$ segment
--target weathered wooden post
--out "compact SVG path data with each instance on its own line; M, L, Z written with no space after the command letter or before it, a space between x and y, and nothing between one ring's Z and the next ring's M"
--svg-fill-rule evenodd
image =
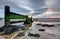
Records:
M9 15L10 11L10 7L9 6L5 6L5 26L11 25L10 24L10 19Z

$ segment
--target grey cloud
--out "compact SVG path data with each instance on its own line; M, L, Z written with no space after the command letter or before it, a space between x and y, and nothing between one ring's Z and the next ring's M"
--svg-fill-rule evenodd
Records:
M56 8L56 9L60 8L60 0L47 0L45 1L46 7L51 8Z
M43 8L41 9L35 10L36 12L32 14L32 16L39 15L39 14L43 14L43 12L44 12L49 8Z
M39 9L45 5L45 0L29 0L30 2L30 7L34 9Z
M4 6L7 5L11 7L11 11L21 13L19 14L24 13L29 13L30 11L22 7L17 6L17 2L16 4L15 1L11 0L0 0L0 7L1 11L3 9L4 10ZM18 0L16 0L16 1L17 1ZM3 12L3 11L2 11L2 12Z

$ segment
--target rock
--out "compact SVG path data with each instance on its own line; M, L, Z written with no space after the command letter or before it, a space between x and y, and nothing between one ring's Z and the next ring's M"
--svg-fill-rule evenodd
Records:
M39 37L41 36L39 34L35 34L29 33L28 36Z
M25 35L25 33L19 33L17 36L21 37Z
M6 34L10 34L14 32L19 30L19 27L18 26L10 25L8 26L6 26L3 31L5 35Z
M40 29L37 31L45 31L45 29Z
M4 29L0 28L0 32L3 32Z
M53 27L54 25L43 24L42 26L45 27Z
M40 35L38 34L34 34L34 37L40 37Z
M33 34L31 33L29 33L28 36L33 36Z
M21 25L20 24L19 29L24 30L25 30L25 25Z
M42 24L38 24L36 25L40 25Z

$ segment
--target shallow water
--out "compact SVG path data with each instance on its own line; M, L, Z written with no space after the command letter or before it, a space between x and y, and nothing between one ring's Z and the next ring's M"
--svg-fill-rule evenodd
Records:
M60 25L56 24L55 25L55 27L44 27L36 25L38 23L42 23L40 22L33 22L33 23L32 27L34 27L30 29L33 29L29 32L33 33L37 33L40 34L41 37L39 38L44 39L56 39L60 38ZM40 29L45 29L44 33L43 31L37 31ZM50 23L54 25L53 21L52 23L51 21ZM50 24L48 22L45 24ZM44 21L43 24L45 23ZM58 22L54 22L56 23Z
M4 24L4 19L3 19L1 20L0 21L0 27L4 26L5 22Z
M27 39L25 38L30 39L60 39L60 24L59 26L60 22L35 22L37 21L33 22L31 27L30 28L29 32L33 33L34 34L40 34L40 37L38 38L34 37L30 37L26 35L29 33L27 31L25 36L26 36L24 39ZM46 24L52 24L56 26L54 27L43 27L40 25L36 25L37 23ZM0 25L2 26L0 26L1 28L4 24L4 19L0 21ZM11 24L14 25L19 25L24 24L20 22L20 23ZM44 33L43 31L37 31L40 29L45 29ZM4 37L0 35L0 39L4 39ZM19 37L19 39L20 39L20 38Z

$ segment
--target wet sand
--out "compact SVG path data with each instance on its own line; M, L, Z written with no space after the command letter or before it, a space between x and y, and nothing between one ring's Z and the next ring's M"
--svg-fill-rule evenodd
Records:
M25 33L25 36L21 37L17 37L13 39L60 39L60 25L57 25L57 24L53 27L43 27L39 25L35 25L37 24L37 22L33 22L32 27L31 25L30 30ZM28 36L28 34L29 32L35 34L39 34L41 36L39 37L32 37ZM37 31L40 29L45 29L45 31ZM53 23L52 22L52 24L53 24Z
M43 27L40 25L36 25L37 23L41 23L39 22L33 22L32 26L31 26L27 32L26 31L25 36L21 37L16 37L12 39L59 39L60 39L60 25L55 24L55 27ZM30 32L34 34L39 34L41 36L39 38L37 37L32 37L28 36L29 31ZM0 20L0 24L1 26L0 27L4 25L4 20L2 20L1 22ZM43 31L37 31L40 29L45 29L44 33ZM5 37L0 35L0 39L5 39L3 38ZM50 24L54 24L52 23L50 23ZM18 31L17 33L19 33ZM18 24L19 26L19 23ZM47 24L47 23L46 22L46 24ZM14 25L14 24L13 23L13 25ZM8 35L7 34L7 36L8 36ZM48 23L48 24L49 24L49 23Z
M0 27L4 26L5 22L4 24L4 19L3 19L1 20L0 21Z
M56 23L55 27L44 27L36 25L38 23L34 22L31 28L32 30L29 32L33 33L38 34L36 33L40 34L40 35L39 39L60 39L60 25L57 25ZM45 29L44 33L43 31L37 31L40 29ZM52 22L52 24L53 24L53 23Z
M4 19L3 19L1 20L0 21L0 27L4 26ZM0 35L0 39L4 39L4 37Z

